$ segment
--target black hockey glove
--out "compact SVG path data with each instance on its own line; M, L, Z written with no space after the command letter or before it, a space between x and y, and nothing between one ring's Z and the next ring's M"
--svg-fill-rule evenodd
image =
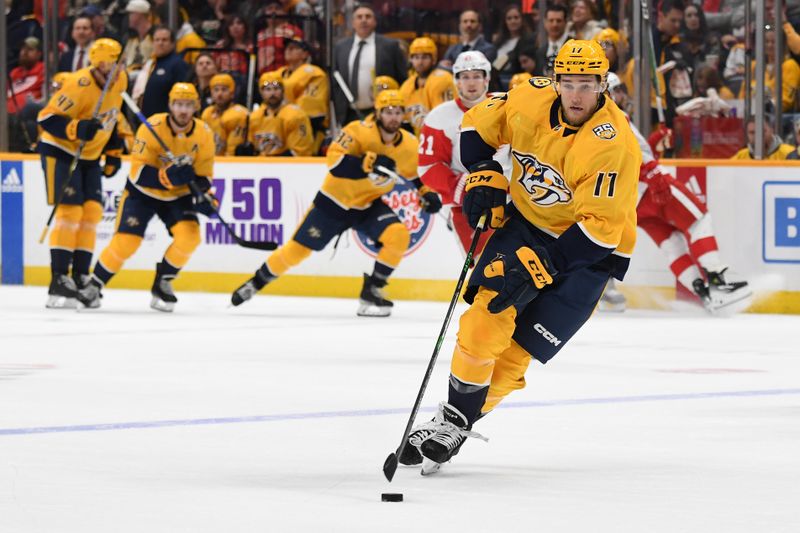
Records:
M213 195L211 188L211 184L208 179L201 177L197 177L188 184L192 194L192 201L195 211L208 217L216 215L219 202Z
M434 214L440 211L442 207L442 203L438 194L430 188L424 185L417 190L420 197L420 205L423 210L428 213Z
M503 174L501 165L494 159L477 163L470 168L470 173L467 177L462 207L463 212L467 219L470 226L476 229L482 215L489 213L490 218L484 226L484 230L490 228L498 228L503 223L508 185L508 181Z
M523 246L516 250L514 256L499 256L486 267L497 273L503 278L503 285L496 296L488 303L488 310L492 313L498 313L513 305L521 309L533 300L538 294L541 289L552 283L557 272L553 266L548 254L544 248Z
M104 177L108 177L109 178L115 176L121 167L121 160L119 156L120 152L117 150L112 151L110 150L105 153L105 160L102 172Z
M86 119L82 120L75 120L71 121L67 128L67 136L72 140L91 141L102 127L102 123L96 119Z
M396 171L396 162L391 158L382 154L377 154L374 152L367 152L364 156L362 162L362 169L365 174L375 173L385 175L383 172L379 171L377 167L383 167L394 172Z
M197 177L192 166L187 164L182 165L171 165L165 168L160 169L159 174L159 178L163 186L167 189L171 189L183 185L187 185Z

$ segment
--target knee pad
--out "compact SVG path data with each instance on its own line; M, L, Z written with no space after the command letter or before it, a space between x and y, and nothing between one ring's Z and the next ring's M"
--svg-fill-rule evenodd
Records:
M83 212L81 220L81 227L89 226L94 227L102 220L103 212L103 207L99 202L92 200L84 202L83 207Z
M76 205L66 205L62 204L57 207L55 216L54 227L49 242L51 247L72 250L75 248L75 242L83 212L83 207Z
M270 271L277 276L282 275L291 268L297 265L310 256L312 250L292 239L282 246L271 255L266 262Z
M73 226L77 228L83 216L83 206L77 205L68 205L62 204L57 207L55 217L55 226L69 227Z
M187 253L192 253L199 245L201 241L201 237L199 223L192 221L188 221L184 220L177 223L170 228L173 238L174 244Z
M379 251L378 258L380 262L392 267L397 267L401 261L404 254L407 250L410 242L410 234L404 224L400 223L393 223L386 227L380 235L378 239L382 246Z
M109 245L102 251L99 261L109 272L115 273L119 271L125 261L136 252L142 241L142 237L136 235L124 233L115 233Z

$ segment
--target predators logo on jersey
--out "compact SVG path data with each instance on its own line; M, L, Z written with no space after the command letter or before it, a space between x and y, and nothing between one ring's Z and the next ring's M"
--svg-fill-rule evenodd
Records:
M540 161L536 156L512 150L514 166L520 168L519 182L529 194L531 202L539 206L547 207L559 203L568 203L572 200L573 194L560 174L551 166Z
M414 129L416 133L421 129L424 119L427 113L427 109L421 104L414 104L406 107L406 120Z
M610 140L616 137L617 133L612 124L608 123L604 123L597 126L592 130L595 135L600 138L606 140Z
M254 134L255 146L260 153L265 153L270 154L283 152L284 145L280 136L273 132L258 132Z

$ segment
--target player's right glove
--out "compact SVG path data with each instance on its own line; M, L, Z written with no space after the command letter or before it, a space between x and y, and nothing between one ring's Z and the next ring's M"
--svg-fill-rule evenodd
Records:
M538 294L541 289L551 284L557 273L547 252L544 248L523 246L516 250L513 256L499 256L487 266L486 270L503 277L503 285L496 296L488 303L488 310L492 313L499 313L513 305L520 309L532 301Z
M192 166L187 164L185 165L170 165L159 170L159 179L162 185L167 189L171 189L183 185L187 185L197 177Z
M104 177L114 177L121 167L121 158L120 160L121 150L116 149L114 150L107 150L105 153L105 160L102 171Z
M374 152L368 151L364 156L362 160L362 169L365 174L376 173L382 175L387 175L380 171L379 171L377 167L384 167L391 171L396 171L396 162L391 158L382 154L378 154Z
M70 140L92 141L98 131L102 128L102 124L99 120L92 118L93 119L73 120L69 122L66 129L67 137Z
M235 156L255 156L256 154L255 148L253 144L249 142L245 142L236 146L235 151Z
M501 227L504 217L504 207L506 203L506 197L508 186L508 182L503 173L501 165L496 160L488 160L477 163L470 168L470 173L466 180L465 193L463 199L462 210L472 228L477 228L479 220L483 214L490 213L489 223L485 225L484 229Z
M209 217L215 215L219 206L219 202L213 193L210 181L203 177L197 177L188 183L189 188L192 193L192 201L195 211Z

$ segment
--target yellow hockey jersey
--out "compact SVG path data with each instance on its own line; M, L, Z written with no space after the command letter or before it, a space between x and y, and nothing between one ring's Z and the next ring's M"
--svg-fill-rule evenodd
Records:
M238 104L232 104L220 114L216 105L212 105L206 108L201 114L201 118L211 129L214 135L215 143L215 151L216 155L234 155L236 147L245 141L245 129L248 113L247 109L243 106Z
M554 257L563 272L575 268L582 263L593 264L613 252L622 261L614 261L614 275L623 276L635 245L637 189L641 151L624 115L609 97L601 96L600 108L578 129L564 122L559 97L550 78L532 78L507 93L494 96L468 111L462 121L462 156L482 151L468 138L474 130L490 151L509 143L512 162L510 193L513 204L523 217L546 233L559 238L558 258ZM478 161L464 161L467 166Z
M91 73L91 67L87 67L67 76L62 86L51 98L46 106L38 114L37 121L43 128L40 142L60 150L74 157L80 143L79 139L69 140L69 136L74 136L69 125L69 121L91 119L104 87L97 82ZM117 79L109 89L102 102L98 118L102 126L93 139L86 143L81 154L81 159L91 161L100 157L115 128L120 112L122 101L121 93L126 90L128 82L127 74L120 68L120 72Z
M264 105L251 114L248 140L253 144L260 155L265 156L291 155L296 156L312 156L314 138L309 118L296 104L284 104L275 112Z
M312 119L319 117L327 117L329 108L330 88L328 77L323 69L311 64L305 64L293 71L289 71L287 65L278 69L284 84L284 92L286 100L297 105Z
M420 82L418 74L414 73L400 86L400 92L406 103L406 114L405 119L413 128L415 133L418 137L426 114L440 104L453 99L456 91L452 74L444 70L436 68L432 71L424 83Z
M191 194L187 185L166 188L158 177L158 171L171 164L160 144L146 126L142 125L137 131L131 156L129 183L143 193L159 200L170 201ZM214 149L215 145L214 135L209 126L201 120L194 118L191 126L186 132L174 133L167 120L168 113L159 113L147 118L154 129L180 163L189 162L198 176L213 178Z
M346 126L328 148L327 159L329 170L321 188L321 193L343 209L366 209L377 199L392 190L395 184L393 180L382 176L366 174L363 170L363 156L368 152L385 155L396 161L396 172L410 182L418 177L417 162L418 141L413 135L402 129L397 132L394 142L387 145L383 142L377 123L370 121L353 121Z

